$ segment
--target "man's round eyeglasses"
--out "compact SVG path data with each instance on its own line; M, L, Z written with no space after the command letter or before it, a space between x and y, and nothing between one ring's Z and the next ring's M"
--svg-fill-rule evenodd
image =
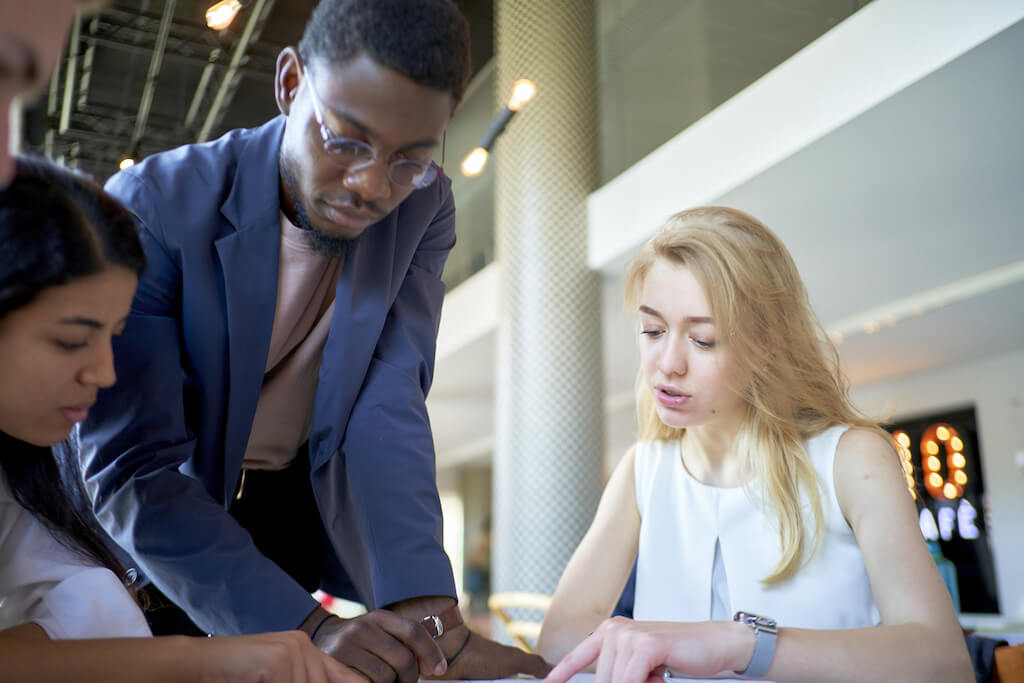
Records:
M359 140L335 135L327 126L324 119L322 102L313 85L311 73L307 70L306 75L316 120L327 156L339 167L352 171L358 170L374 163L379 156L377 150L369 144ZM389 180L397 185L419 189L430 185L437 178L437 168L431 162L405 158L396 158L387 165Z

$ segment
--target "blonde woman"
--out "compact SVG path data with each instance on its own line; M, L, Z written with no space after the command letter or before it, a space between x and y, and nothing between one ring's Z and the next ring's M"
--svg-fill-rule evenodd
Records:
M537 647L549 661L561 660L546 681L559 683L596 662L598 683L640 681L668 672L677 676L740 676L778 681L972 681L972 669L950 599L925 546L897 458L884 431L858 413L849 401L834 350L815 317L793 261L778 237L755 219L736 210L708 206L674 215L641 251L628 273L627 299L639 315L641 369L637 392L640 439L615 468L592 525L560 580ZM608 618L636 558L635 621Z

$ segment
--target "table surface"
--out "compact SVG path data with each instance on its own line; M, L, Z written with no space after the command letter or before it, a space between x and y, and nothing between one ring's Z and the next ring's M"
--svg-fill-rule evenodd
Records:
M706 679L704 678L672 677L666 680L671 682L680 681L680 682L693 681L704 681L713 680L717 683L744 683L743 679L729 678ZM595 676L593 673L580 673L572 677L569 683L593 683ZM534 680L526 678L509 678L507 679L497 679L493 682L489 681L484 681L466 682L469 683L521 683L525 680ZM771 682L761 682L765 683Z

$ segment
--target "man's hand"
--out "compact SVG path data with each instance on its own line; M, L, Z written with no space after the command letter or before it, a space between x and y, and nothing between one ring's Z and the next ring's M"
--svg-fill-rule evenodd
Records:
M446 672L446 660L440 647L420 624L386 610L376 610L352 619L341 619L318 607L303 623L302 629L311 635L316 646L374 683L390 683L396 679L402 683L415 683L420 676L440 676Z
M367 678L373 683L389 683L397 678L402 683L413 683L420 677L455 679L494 679L507 678L522 674L543 678L552 667L539 656L489 640L475 633L466 640L470 630L464 625L445 632L438 640L432 640L421 623L422 618L431 614L441 614L454 603L452 598L440 596L427 596L402 601L354 619L344 620L331 616L321 608L317 608L304 622L301 629L311 634L316 645ZM446 658L452 659L451 666L447 665Z
M486 679L491 680L515 677L519 674L531 675L537 678L544 678L552 667L538 655L528 653L518 648L506 646L485 638L477 633L473 633L465 647L452 662L443 678L448 679ZM462 626L451 633L451 641L457 641L459 645L464 642L468 632L467 627Z
M541 657L527 653L517 648L502 645L474 633L467 642L468 628L464 625L446 632L436 641L441 647L446 658L452 659L446 674L433 674L448 679L496 679L513 677L519 674L532 675L542 679L552 668ZM452 598L441 596L425 596L406 600L387 606L393 611L417 622L429 614L441 614L455 602ZM466 647L459 651L464 642Z

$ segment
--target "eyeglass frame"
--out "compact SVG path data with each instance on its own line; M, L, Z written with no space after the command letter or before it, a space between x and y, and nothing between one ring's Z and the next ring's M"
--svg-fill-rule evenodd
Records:
M315 120L318 125L324 151L327 156L335 165L348 171L356 171L370 166L379 159L380 155L376 148L364 141L335 134L326 124L323 112L323 103L313 84L312 75L307 67L304 80L308 82ZM416 189L422 189L431 185L438 177L438 169L432 161L423 161L405 158L397 158L387 164L387 174L389 181L399 186ZM336 158L337 154L331 152L330 144L342 143L371 153L370 158L352 163L343 163ZM428 179L420 184L399 182L392 176L392 170L397 165L412 166L423 169L423 177Z

